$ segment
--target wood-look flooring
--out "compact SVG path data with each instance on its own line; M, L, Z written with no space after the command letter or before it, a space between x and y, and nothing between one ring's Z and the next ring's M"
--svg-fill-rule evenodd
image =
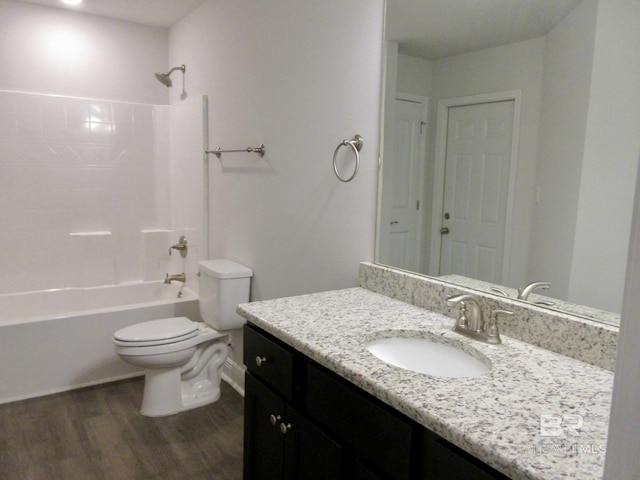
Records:
M243 398L223 381L221 398L215 403L173 416L157 418L144 417L139 412L144 380L138 378L22 401L0 405L0 480L109 480L190 479L240 480L242 475L243 421Z

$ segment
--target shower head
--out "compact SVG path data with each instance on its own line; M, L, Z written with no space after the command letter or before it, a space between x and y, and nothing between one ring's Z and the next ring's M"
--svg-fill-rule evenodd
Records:
M172 82L168 74L160 73L155 73L155 77L163 84L168 87L172 87Z
M155 73L155 77L163 84L168 87L172 87L172 82L170 78L171 73L175 71L176 70L180 70L184 73L186 69L185 65L181 65L180 67L175 67L170 70L166 73Z

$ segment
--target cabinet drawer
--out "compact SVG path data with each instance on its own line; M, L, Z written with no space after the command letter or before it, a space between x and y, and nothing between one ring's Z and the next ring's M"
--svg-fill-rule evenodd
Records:
M373 467L371 473L360 478L374 478L373 473L381 478L401 480L411 478L411 462L413 425L398 415L372 397L331 373L309 362L306 367L306 386L305 399L306 411L315 421L341 441L351 446L357 453L358 461Z
M277 392L290 400L292 399L294 387L293 370L294 356L291 350L276 340L259 331L247 323L244 327L244 347L243 360L248 370L257 377L261 379Z

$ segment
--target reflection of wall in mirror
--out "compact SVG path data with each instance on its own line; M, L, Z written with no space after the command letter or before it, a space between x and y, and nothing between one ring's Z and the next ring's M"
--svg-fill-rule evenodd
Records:
M568 300L569 287L574 243L585 132L591 76L597 7L596 2L588 1L583 3L547 36L543 90L542 119L540 129L538 178L537 183L540 189L540 201L536 203L529 261L531 276L545 275L553 283L548 295Z
M553 58L555 70L545 69L544 90L554 90L554 97L545 96L547 103L543 105L540 148L540 176L546 176L545 182L558 181L554 200L541 203L534 221L535 231L539 235L532 242L532 259L539 252L545 252L546 265L530 261L534 273L556 270L564 275L565 298L574 303L586 304L610 311L620 312L622 300L636 174L640 149L640 113L636 107L640 102L640 92L637 88L637 79L640 75L640 31L637 27L637 7L623 1L585 1L547 37L549 54L554 53L571 43L576 46L570 51L564 49L564 56ZM567 249L555 249L556 243L549 240L561 222L552 223L546 218L563 212L558 207L570 204L572 211L564 214L572 229L566 235L571 243ZM563 190L564 183L559 183L557 165L575 158L573 171L565 172L564 181L573 183L571 190ZM547 141L544 135L563 131L571 121L579 140L559 136ZM558 98L573 100L579 94L588 98L590 103L559 107ZM559 70L573 76L561 84ZM575 54L577 48L582 48L583 58ZM548 249L555 253L555 257L546 255ZM568 270L559 268L567 264Z
M537 139L540 110L543 63L544 57L544 39L535 39L471 53L459 55L431 62L399 54L398 67L398 90L424 95L427 90L433 106L441 99L504 91L519 90L522 94L522 113L520 121L520 137L518 141L518 158L512 230L512 246L508 261L510 265L507 283L514 285L524 284L526 280L526 265L530 231L532 202L536 163ZM432 108L431 129L427 178L432 179L434 175L436 108ZM431 235L431 221L425 221L426 229L423 238L428 239ZM420 82L416 79L426 74L430 75L430 82ZM426 188L427 199L432 196L433 184ZM426 257L430 247L426 244L422 247ZM475 74L469 75L471 69Z
M429 96L434 106L438 99L513 89L522 90L521 137L519 141L513 235L508 284L514 286L541 279L553 281L551 296L616 312L620 311L637 158L640 151L640 116L632 107L640 103L639 94L633 91L633 78L639 78L638 55L640 31L625 23L632 23L633 14L627 20L620 1L598 3L590 0L584 2L546 37L431 62L403 55L398 56L397 90ZM429 147L428 178L432 178L434 143L432 133ZM464 74L463 69L470 64L480 69L480 73ZM611 81L615 81L615 95L611 95ZM430 231L426 231L422 238L429 238ZM435 117L430 128L435 129ZM424 221L428 230L431 222Z
M584 159L582 170L574 253L569 294L569 299L575 303L595 303L607 310L618 309L622 302L633 205L640 144L640 91L637 84L640 77L640 30L638 26L640 10L639 2L617 1L599 1L589 110L586 127Z

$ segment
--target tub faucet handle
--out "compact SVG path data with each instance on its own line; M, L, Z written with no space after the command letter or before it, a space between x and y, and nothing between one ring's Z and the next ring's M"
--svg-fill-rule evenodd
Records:
M178 243L173 245L169 248L169 255L171 255L172 251L172 249L178 250L183 258L186 258L188 252L187 241L186 236L182 235L179 239Z

